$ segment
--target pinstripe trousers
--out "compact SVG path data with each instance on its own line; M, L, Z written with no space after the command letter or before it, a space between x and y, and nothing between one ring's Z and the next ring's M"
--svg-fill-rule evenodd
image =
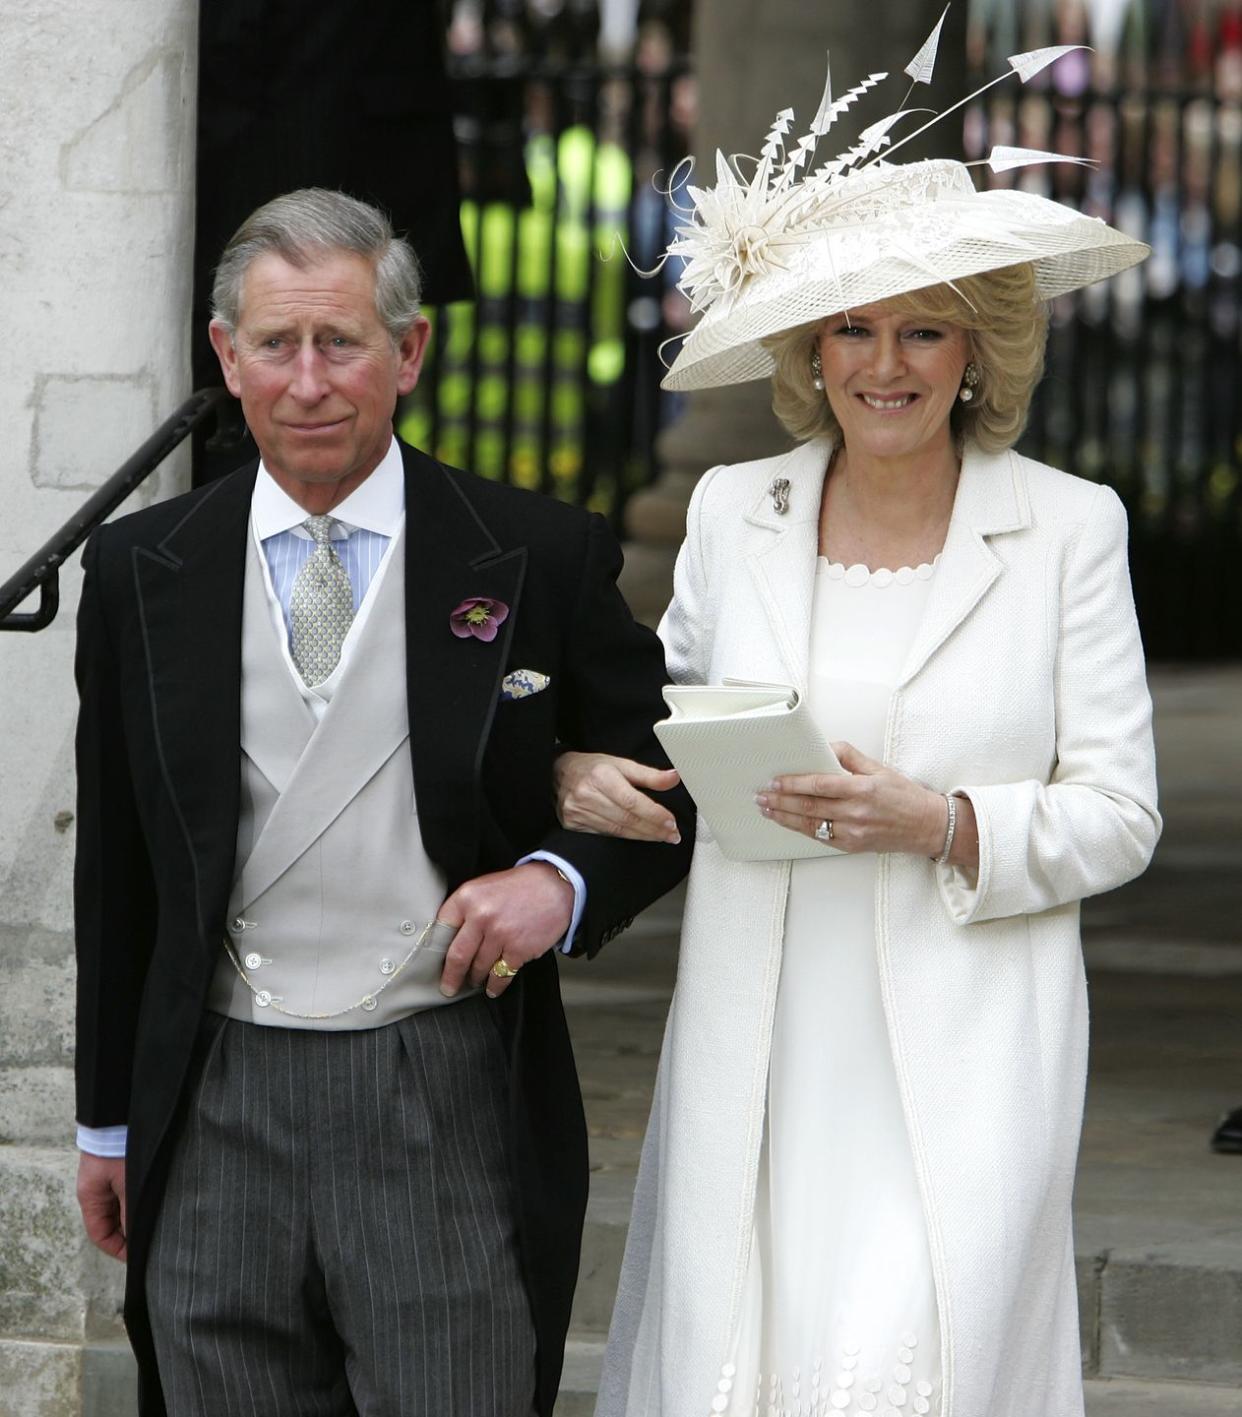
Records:
M147 1274L150 1312L160 1378L171 1417L529 1417L533 1409L535 1341L530 1307L519 1267L504 1131L508 1092L506 1060L485 1000L477 996L367 1032L318 1032L254 1025L209 1014L199 1040L200 1072L156 1224Z

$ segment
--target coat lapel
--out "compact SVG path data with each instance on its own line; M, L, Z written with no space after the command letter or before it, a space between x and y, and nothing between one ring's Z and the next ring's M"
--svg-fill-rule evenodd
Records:
M429 854L454 884L476 871L485 808L481 787L482 756L499 696L517 616L526 563L526 547L502 547L447 470L425 454L403 445L406 475L407 540L405 573L408 702L411 751L422 838ZM450 630L450 614L464 599L489 596L510 609L494 640L458 639Z
M957 629L992 586L1004 567L986 537L1027 527L1031 517L1016 460L1011 453L986 454L968 445L964 454L955 501L946 540L920 627L903 665L898 688L912 679Z
M217 929L229 896L239 806L241 634L245 553L255 469L253 465L211 486L156 548L135 548L134 570L158 752L165 782L185 832L194 863L200 931Z
M746 562L768 622L768 629L789 679L802 693L806 692L821 498L824 474L833 448L829 440L815 440L794 450L774 468L773 479L788 479L789 485L787 511L777 513L771 482L744 518L757 530L753 535L754 547Z

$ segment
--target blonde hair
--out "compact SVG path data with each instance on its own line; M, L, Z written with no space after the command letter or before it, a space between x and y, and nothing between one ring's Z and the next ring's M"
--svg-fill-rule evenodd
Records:
M993 453L1014 445L1026 425L1031 399L1042 374L1047 332L1047 310L1036 294L1034 270L1027 262L956 280L954 286L938 285L899 295L883 302L886 310L934 322L952 324L967 332L970 355L981 376L969 403L955 402L950 418L954 432ZM840 437L840 426L824 393L812 384L811 355L824 320L816 320L766 338L762 343L774 360L772 409L784 427L798 441L824 436Z

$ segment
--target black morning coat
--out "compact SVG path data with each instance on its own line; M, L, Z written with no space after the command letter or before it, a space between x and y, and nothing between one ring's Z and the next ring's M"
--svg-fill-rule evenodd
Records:
M124 1317L139 1364L142 1417L164 1414L144 1296L144 1269L168 1164L192 1083L192 1054L210 980L219 960L234 866L240 775L240 662L244 563L254 464L218 481L100 528L86 546L76 671L81 703L78 737L78 855L75 890L78 967L77 1100L79 1122L94 1127L128 1124L129 1261ZM555 818L551 771L557 745L602 750L666 765L650 726L663 715L664 659L658 639L633 621L615 584L622 557L602 517L447 467L402 444L405 471L407 676L413 767L423 842L452 887L544 846L581 869L589 891L576 949L591 955L686 873L693 835L693 811L682 789L668 795L680 823L682 846L625 842L564 831ZM516 1184L519 1240L538 1338L537 1411L550 1414L558 1385L578 1261L587 1189L586 1128L553 956L529 963L494 1007L511 1066L510 1148ZM457 639L448 629L452 609L474 595L496 598L511 608L494 642ZM549 687L533 697L501 703L501 677L518 667L549 674Z

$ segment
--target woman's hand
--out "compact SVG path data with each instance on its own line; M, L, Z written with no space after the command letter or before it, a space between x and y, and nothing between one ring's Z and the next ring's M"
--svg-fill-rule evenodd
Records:
M681 781L675 769L660 770L626 759L605 754L565 751L557 757L553 771L558 817L563 827L576 831L672 844L681 842L675 815L646 795L650 791L669 791Z
M762 813L783 826L813 837L822 821L832 823L831 845L845 852L901 852L935 858L941 854L946 836L948 807L944 796L870 758L846 742L831 745L846 774L785 775L755 799ZM978 866L978 838L973 808L968 798L955 798L957 822L950 863L972 869Z

